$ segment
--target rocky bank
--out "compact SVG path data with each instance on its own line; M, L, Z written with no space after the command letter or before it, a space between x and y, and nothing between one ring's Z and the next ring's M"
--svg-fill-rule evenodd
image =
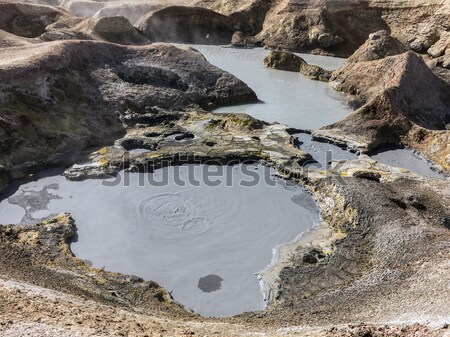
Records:
M23 45L15 48L5 48L1 50L0 74L1 82L0 89L2 122L1 127L1 161L3 182L22 174L33 168L53 164L70 163L80 150L111 142L126 133L126 128L140 123L150 124L166 122L179 118L179 112L195 106L207 109L224 104L256 101L256 94L243 83L234 77L210 65L201 54L191 49L159 44L141 48L129 48L106 43L75 40Z
M399 53L395 56L387 56L383 50L385 43L380 41L381 46L373 48L373 34L367 42L350 57L344 67L333 73L332 80L334 87L340 90L356 96L361 107L341 121L325 128L317 132L317 136L340 138L351 147L369 151L392 145L397 146L401 145L413 148L423 153L431 160L439 164L443 170L449 170L449 141L450 133L449 129L450 115L450 87L448 83L434 74L426 64L422 57L412 52L400 53L402 49L390 48L391 52Z

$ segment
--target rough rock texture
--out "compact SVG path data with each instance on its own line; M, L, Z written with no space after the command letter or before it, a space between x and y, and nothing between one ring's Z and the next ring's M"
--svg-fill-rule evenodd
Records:
M244 114L216 114L196 109L185 113L180 113L177 119L168 123L164 120L154 126L142 125L128 129L125 136L116 140L114 145L103 148L90 154L85 160L89 165L75 165L67 169L64 174L70 180L82 180L88 178L110 176L117 174L124 167L131 171L151 171L155 168L169 164L192 163L198 164L205 161L227 164L232 161L237 162L247 160L251 161L260 160L281 168L289 166L301 169L300 164L311 159L311 156L295 147L291 136L285 131L286 127L278 124L271 125L260 121ZM131 153L135 149L147 149L148 153L140 154Z
M314 195L322 208L323 219L345 235L334 242L331 250L325 250L319 246L305 247L297 251L298 257L291 268L287 268L281 272L281 287L272 314L276 317L288 320L289 310L300 313L291 318L299 324L306 321L310 324L319 320L331 322L337 319L356 321L365 320L361 316L383 317L387 320L413 320L422 315L428 316L431 298L436 299L440 296L426 285L433 284L438 288L443 286L439 279L448 264L449 248L445 242L450 234L446 226L449 210L448 182L430 188L427 182L399 178L394 179L372 160L361 159L347 164L338 169L341 176L348 177L353 174L353 178L345 178L340 183L329 185L326 179L314 186ZM377 172L383 177L380 183L369 179L357 178L355 173L363 170ZM433 321L445 320L447 309L437 309ZM316 249L323 254L314 254L320 257L313 260L304 257ZM425 256L440 256L431 265ZM283 308L287 311L282 317Z
M299 72L303 75L311 79L316 80L328 82L331 76L331 71L324 70L324 69L318 66L308 64L307 62L300 57L292 53L275 51L271 51L268 56L264 60L264 65L267 67L282 70L294 72Z
M246 35L246 34L241 31L237 31L233 34L231 42L231 46L237 48L247 48L260 47L261 45L260 41L258 41L255 37Z
M230 44L234 30L232 20L228 17L213 11L204 8L196 7L173 6L155 12L151 12L139 21L138 27L150 40L155 41L180 42L187 43L210 44Z
M0 186L5 186L10 179L42 165L74 162L73 155L90 164L73 166L64 172L69 179L97 178L116 174L120 170L151 170L162 165L180 163L179 159L204 161L257 160L276 168L279 175L303 184L321 206L322 223L302 238L278 266L270 284L269 306L266 310L224 319L205 319L188 312L170 298L170 294L153 282L89 267L71 254L69 244L77 236L74 220L66 213L37 225L0 227L0 333L4 336L147 336L262 336L295 335L305 337L387 337L440 337L449 335L449 285L450 195L449 181L424 178L403 169L382 165L366 157L344 163L333 162L330 171L301 167L310 155L298 149L284 126L265 123L245 115L215 114L205 111L216 105L252 101L257 97L244 83L207 63L200 52L161 44L134 48L93 41L41 42L45 39L72 38L114 40L121 43L137 43L137 33L124 19L81 19L43 6L2 5L0 40ZM448 1L428 0L318 1L200 1L196 3L224 15L212 15L228 22L237 42L244 46L262 42L288 48L348 55L375 31L342 69L334 73L334 83L340 90L357 95L362 107L342 121L320 132L325 137L338 137L367 151L387 143L406 144L420 151L446 169L450 169L449 86L430 71L420 56L410 52L401 54L401 45L430 53L427 62L435 62L435 73L445 69L448 52L445 41ZM95 14L124 1L70 1L60 4ZM290 54L272 53L268 65L299 71L305 65ZM210 18L200 18L196 24L219 31ZM131 150L145 148L148 152L136 153ZM59 4L56 0L41 0L47 3ZM144 5L135 0L130 6ZM391 38L379 29L393 33ZM257 38L250 36L263 29Z
M285 48L298 51L309 51L317 49L342 56L349 56L365 41L368 35L382 29L388 31L405 46L409 46L414 40L422 48L429 47L438 40L441 31L449 30L447 26L449 12L444 0L396 1L359 1L321 0L313 1L295 0L275 1L266 17L263 30L258 36L266 45Z
M267 46L284 48L297 51L310 51L316 49L326 50L339 55L349 55L361 45L370 33L388 27L381 18L381 12L376 8L371 8L367 2L355 1L287 1L276 1L267 14L263 30L258 36Z
M0 30L0 48L12 47L16 47L29 45L37 42L32 39L19 37L16 35L7 32L2 30Z
M116 43L126 45L144 45L150 43L148 39L137 29L131 25L127 19L121 16L115 16L113 17L89 18L82 21L77 25L73 27L68 27L66 31L57 26L48 27L48 33L43 37L48 38L50 34L68 34L81 39L90 39Z
M423 151L426 156L447 170L450 168L449 146L450 100L450 86L432 73L420 56L410 52L396 56L388 57L380 60L352 63L350 62L333 74L333 82L338 89L358 96L363 106L341 121L327 127L324 133L346 136L366 145L367 149L372 150L385 145L394 144L404 144Z
M5 48L0 51L0 92L1 106L0 143L1 163L6 172L25 171L31 167L47 163L71 162L73 154L85 147L99 145L112 140L125 132L125 125L134 125L138 123L152 123L177 117L175 112L186 109L189 105L209 108L219 105L257 100L255 94L241 81L209 64L199 52L189 49L183 49L168 45L156 44L143 48L128 48L106 43L84 41L61 41L33 45L17 48Z
M370 61L385 58L385 57L404 53L406 50L400 43L398 40L390 36L388 32L384 30L380 30L380 31L370 34L368 38L365 43L356 50L348 59L348 63L353 63L365 61Z
M14 35L40 39L32 42L76 39L89 40L97 40L128 45L142 45L150 43L148 39L124 17L86 18L81 18L75 17L65 11L49 6L26 4L0 3L0 7L2 11L0 18L0 28Z
M222 1L194 0L193 5L208 8L228 16L232 19L236 29L243 32L247 35L254 36L262 30L266 15L273 1L269 0L256 0L240 1L238 0Z
M90 274L88 265L71 254L69 245L76 236L76 228L73 220L69 214L62 214L57 217L36 225L23 227L17 226L0 226L0 241L2 276L12 279L26 279L26 273L33 274L33 283L38 286L67 292L82 297L89 293L94 294L93 299L100 303L110 304L127 302L134 306L143 306L149 308L153 311L170 311L176 315L177 311L184 315L188 314L179 305L172 301L169 293L153 282L147 282L136 277L97 270ZM27 260L28 270L22 268ZM65 269L67 273L60 273L61 268Z
M53 7L38 5L15 3L6 3L0 2L0 29L16 35L31 38L39 37L41 35L45 32L47 26L60 20L64 21L71 18L70 14L62 10Z
M98 17L116 15L124 16L134 24L143 16L175 6L200 7L225 15L232 23L232 32L241 31L248 36L255 36L257 42L271 47L306 52L326 53L341 56L349 56L366 40L369 34L382 30L386 30L405 47L424 54L431 48L430 53L435 53L437 47L432 47L450 32L448 21L450 7L446 0L308 0L246 0L242 1L232 0L227 1L213 0L159 0L149 3L143 0L126 1L122 0L98 1L82 0L32 0L46 4L51 1L53 5L59 4L75 15ZM210 24L208 19L203 19L203 30L207 31Z

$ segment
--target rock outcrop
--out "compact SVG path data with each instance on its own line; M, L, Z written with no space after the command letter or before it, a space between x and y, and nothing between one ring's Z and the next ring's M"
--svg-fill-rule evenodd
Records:
M230 44L234 30L232 20L228 17L213 11L204 8L196 7L192 7L172 6L149 14L140 20L138 24L139 29L152 41L179 42L186 43L209 44Z
M450 134L449 128L450 118L450 86L445 82L433 74L420 56L412 52L408 52L403 54L373 61L349 62L345 66L334 73L332 79L337 89L357 96L362 101L362 106L343 120L326 128L326 132L340 134L366 144L369 150L392 144L398 145L403 144L422 150L427 157L448 170L450 166L450 147L448 141Z
M230 43L232 34L238 30L246 36L254 38L249 45L261 44L274 48L280 48L294 51L322 53L348 57L363 44L369 34L382 30L388 31L405 48L425 54L429 49L432 55L441 54L449 30L448 23L450 8L445 0L362 0L298 0L294 1L248 0L239 1L197 0L157 0L150 3L139 0L126 1L122 0L100 1L70 0L35 0L46 4L50 1L57 3L74 15L99 17L117 15L126 17L133 25L161 11L159 15L162 19L169 12L172 22L155 22L155 29L159 27L159 33L154 41L174 40L180 42L198 41L202 43ZM180 29L175 33L177 25L187 27L187 33ZM194 19L191 23L183 15L191 15ZM439 66L449 62L439 61ZM203 18L198 17L199 13L204 13ZM241 38L240 46L245 45ZM217 40L213 42L213 35ZM211 38L205 39L208 34Z
M296 51L312 51L316 49L340 56L349 56L364 42L369 34L385 29L405 47L413 47L424 52L438 40L442 31L448 30L447 23L450 12L445 1L439 0L401 1L379 1L375 0L363 1L317 0L319 1L281 1L273 3L266 16L263 30L257 35L264 44L273 47L280 47Z
M331 71L324 70L324 69L318 66L308 64L305 60L298 56L292 53L275 51L271 51L268 56L264 60L264 65L267 67L282 70L294 72L299 72L303 75L311 79L316 80L328 82L331 76Z
M208 109L218 105L256 101L255 93L243 83L231 75L209 64L199 52L189 49L183 49L168 45L156 44L143 48L129 48L112 44L87 41L59 41L14 48L3 48L0 52L0 115L0 147L2 172L11 176L42 164L71 162L72 156L85 147L98 145L115 139L125 132L125 127L141 123L149 124L177 117L177 111L196 106Z
M272 6L267 15L262 32L258 36L266 46L284 48L295 51L307 52L315 49L328 52L340 56L347 56L354 52L366 39L369 34L388 27L382 18L382 14L379 9L371 7L367 2L359 1L321 0L323 1L283 1L277 2Z
M53 7L40 5L16 3L0 3L0 29L1 29L15 35L30 38L35 38L45 33L46 27L58 21L69 21L73 18L70 14L64 11Z
M89 18L85 19L78 24L72 27L67 26L63 26L60 24L54 24L48 27L42 38L48 40L52 40L65 39L67 35L71 39L75 38L80 39L97 40L116 43L126 45L144 45L150 43L148 39L137 29L131 25L129 21L125 18L120 16L111 17Z
M0 28L9 33L18 36L29 38L37 38L37 41L28 41L32 42L62 40L72 40L76 39L87 40L97 40L127 45L142 45L150 43L148 39L124 17L81 18L72 16L71 14L62 10L48 6L20 3L16 4L12 3L0 3ZM7 40L11 43L11 37Z
M370 34L368 38L365 43L361 46L348 58L348 62L351 63L376 60L384 58L390 56L401 54L407 51L400 42L396 39L390 36L388 32L384 30L380 30L380 31Z
M18 36L7 32L2 30L0 30L0 48L12 47L16 47L29 45L33 43L38 43L35 40Z

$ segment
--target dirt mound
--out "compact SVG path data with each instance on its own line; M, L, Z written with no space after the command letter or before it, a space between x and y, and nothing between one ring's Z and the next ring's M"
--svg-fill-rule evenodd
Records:
M213 11L204 8L194 7L190 7L174 6L150 13L141 20L138 25L139 29L152 41L159 41L189 43L208 44L230 44L234 30L232 20L228 17Z

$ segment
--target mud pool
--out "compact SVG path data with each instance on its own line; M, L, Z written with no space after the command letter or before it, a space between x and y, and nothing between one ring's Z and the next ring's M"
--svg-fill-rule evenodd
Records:
M347 115L352 110L348 105L349 99L348 97L331 89L327 83L311 80L298 73L269 69L264 66L263 61L270 51L262 48L248 49L222 48L215 46L204 46L194 45L193 47L201 52L210 63L229 72L243 81L255 91L262 103L222 107L215 110L215 112L244 112L256 118L270 122L277 122L301 129L316 129L338 121ZM317 65L329 70L337 69L344 63L345 59L304 54L296 54L303 58L309 63Z
M410 150L406 149L392 149L373 154L371 157L381 163L387 165L407 169L411 171L426 177L432 178L443 179L447 177L438 171L433 165L417 154Z
M18 186L8 197L0 202L0 223L30 223L63 212L70 212L75 220L78 230L78 241L71 244L71 248L76 255L95 267L113 271L136 275L148 280L154 280L171 292L175 300L205 316L228 316L252 310L263 309L265 305L257 274L271 263L275 247L291 241L314 225L318 218L318 212L314 200L299 186L274 177L269 168L258 165L216 166L198 166L188 165L161 169L151 174L121 173L118 178L103 180L68 181L61 175L44 176ZM212 176L206 174L206 169ZM206 176L210 179L200 179Z
M387 149L371 155L371 158L383 164L395 167L402 168L426 177L440 179L446 179L445 175L441 173L438 169L419 155L408 149ZM312 140L311 135L304 133L293 134L296 146L302 150L311 154L312 158L311 162L307 162L303 165L320 169L324 169L333 160L350 160L358 158L359 154L350 152L335 145L328 143Z

